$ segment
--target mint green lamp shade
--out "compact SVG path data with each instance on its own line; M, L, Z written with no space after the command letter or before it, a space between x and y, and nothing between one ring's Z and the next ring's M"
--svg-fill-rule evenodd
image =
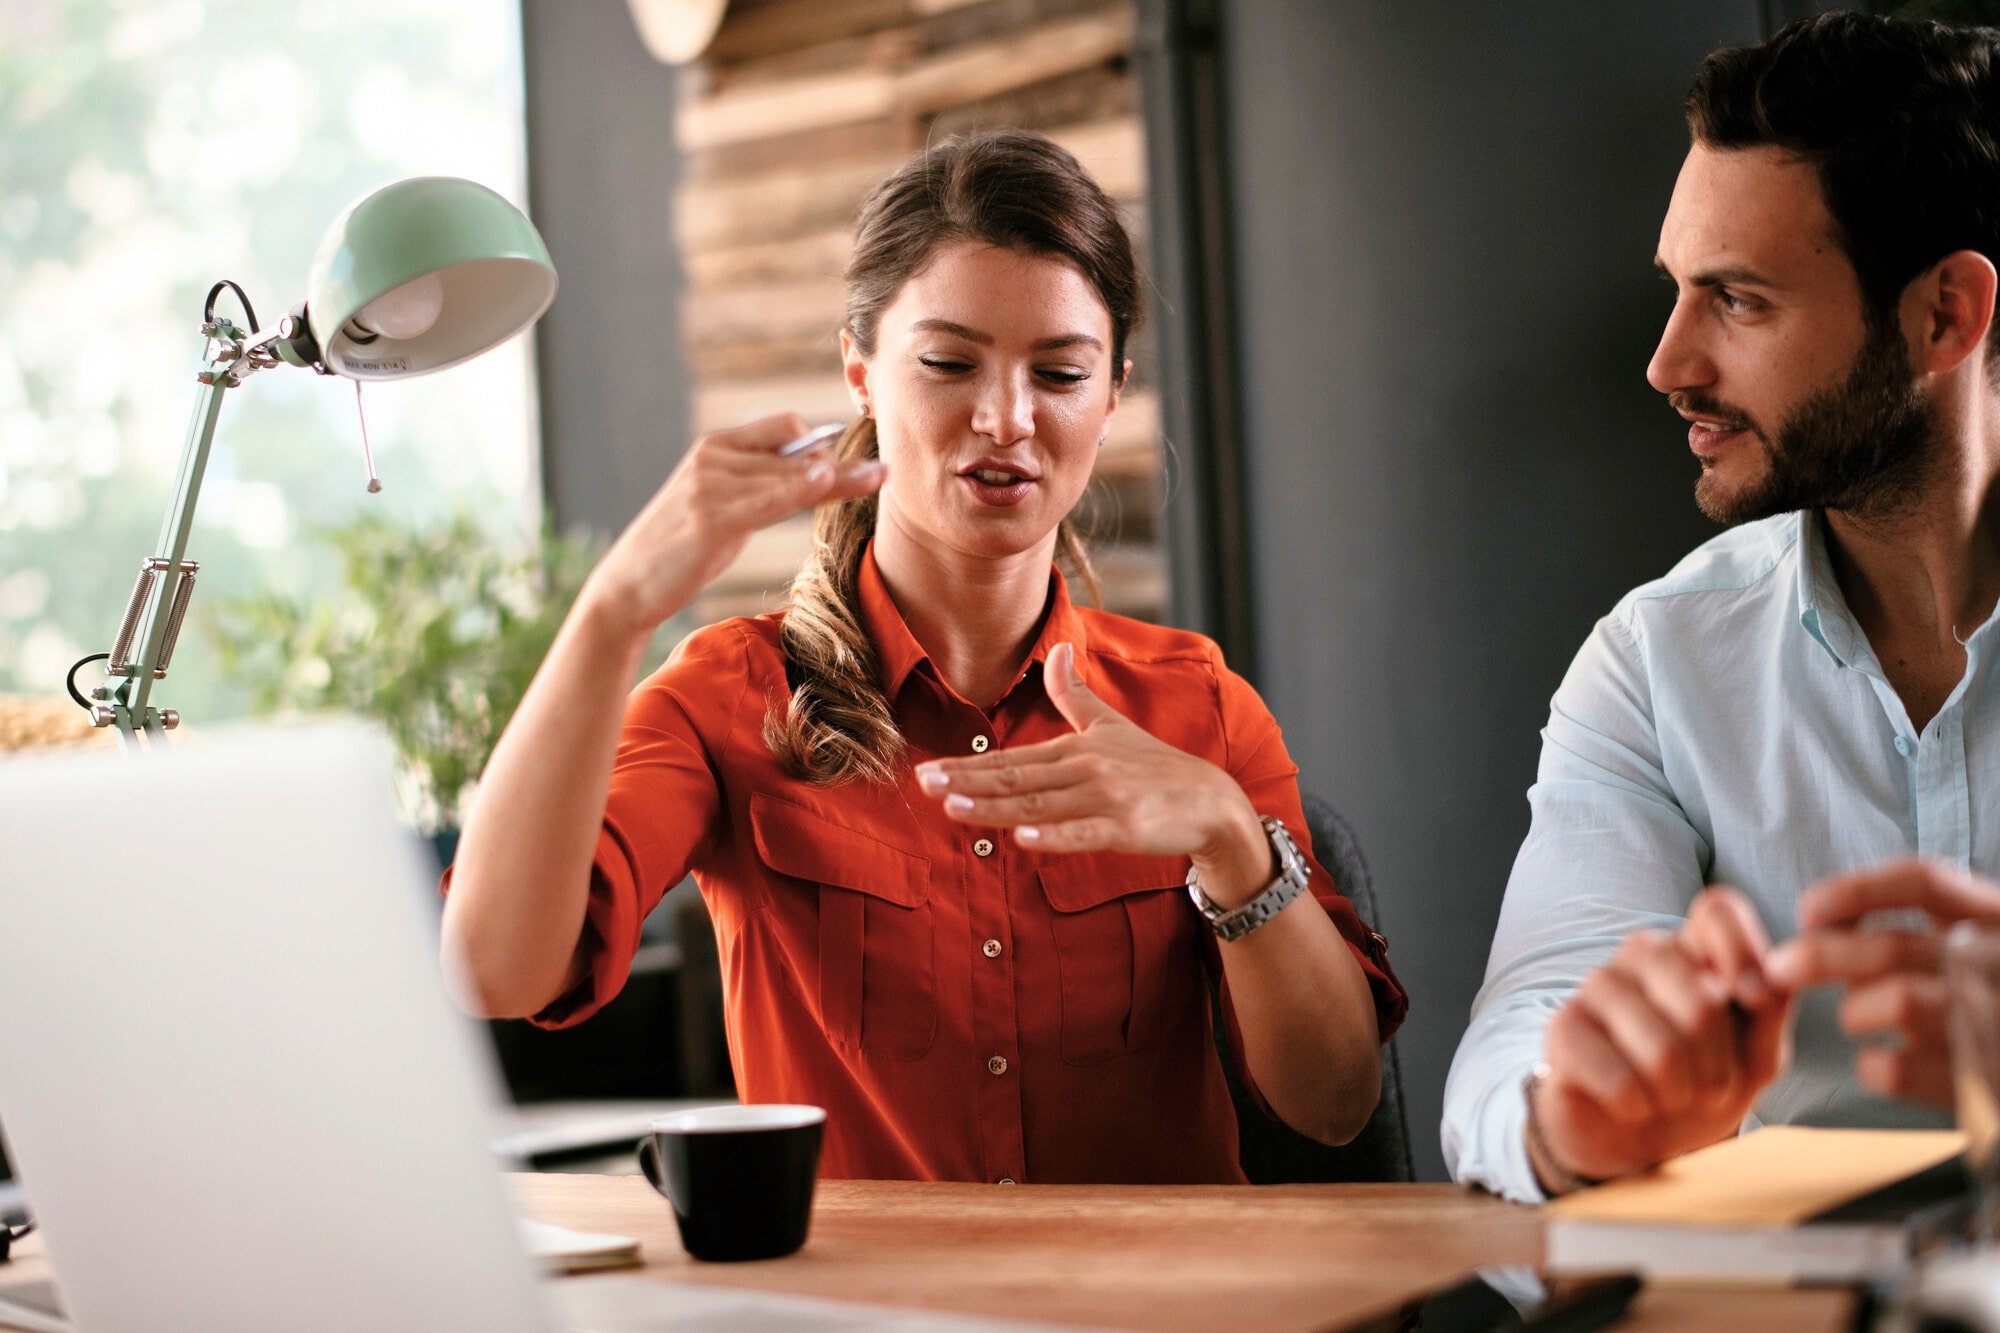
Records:
M413 377L459 364L509 339L537 320L554 299L558 278L534 224L502 196L472 181L447 176L400 180L357 199L331 223L310 266L305 313L327 369L358 381Z

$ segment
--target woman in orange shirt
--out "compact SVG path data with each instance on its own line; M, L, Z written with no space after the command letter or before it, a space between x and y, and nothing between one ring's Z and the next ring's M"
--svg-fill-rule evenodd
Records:
M1073 606L1059 558L1095 592L1086 554L1067 524L1119 402L1140 289L1129 240L1110 202L1067 153L1040 136L1001 130L940 142L878 187L859 217L841 352L858 416L833 449L780 456L807 423L788 415L700 438L594 571L492 758L461 842L445 916L445 943L484 1011L558 1026L587 1018L623 985L645 913L691 870L716 920L732 1058L743 1098L826 1106L825 1175L1003 1181L1240 1181L1233 1111L1211 1035L1205 973L1217 974L1237 1066L1261 1104L1306 1135L1342 1143L1364 1125L1379 1095L1380 1047L1407 1007L1383 948L1308 854L1293 766L1267 709L1206 638ZM639 658L658 624L691 603L762 525L815 506L815 547L784 612L704 627L634 691Z

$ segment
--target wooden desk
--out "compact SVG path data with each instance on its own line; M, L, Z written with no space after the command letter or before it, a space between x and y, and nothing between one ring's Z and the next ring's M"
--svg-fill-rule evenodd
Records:
M542 1175L512 1178L517 1205L526 1215L558 1225L637 1236L651 1277L860 1302L1135 1330L1233 1330L1275 1333L1320 1329L1428 1289L1476 1267L1534 1263L1541 1254L1541 1226L1536 1213L1447 1185L1218 1187L1004 1186L839 1181L820 1184L811 1236L799 1255L749 1264L697 1264L682 1251L668 1207L640 1178ZM1846 1330L1851 1309L1848 1293L1831 1290L1663 1286L1644 1291L1625 1330Z
M1534 1263L1541 1252L1537 1214L1450 1186L1106 1187L822 1182L811 1237L799 1255L748 1264L698 1264L685 1256L666 1205L639 1177L520 1174L509 1181L522 1213L561 1226L637 1236L646 1259L645 1276L858 1302L1133 1330L1289 1333L1325 1328L1441 1284L1475 1267ZM1773 1329L1841 1333L1848 1327L1852 1299L1843 1291L1657 1285L1643 1292L1623 1330L1766 1333ZM38 1234L21 1243L16 1261L0 1266L0 1284L48 1277Z

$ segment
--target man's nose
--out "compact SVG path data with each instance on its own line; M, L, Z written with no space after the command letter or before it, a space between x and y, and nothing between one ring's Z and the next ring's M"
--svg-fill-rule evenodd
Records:
M1649 384L1662 393L1668 394L1685 389L1710 387L1715 381L1715 363L1702 341L1694 309L1687 301L1677 301L1669 317L1656 350L1648 365L1646 375Z

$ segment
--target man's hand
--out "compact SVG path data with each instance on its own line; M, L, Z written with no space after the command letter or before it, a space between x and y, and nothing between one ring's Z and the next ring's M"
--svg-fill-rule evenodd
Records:
M1855 1038L1887 1038L1892 1044L1870 1044L1856 1056L1857 1081L1875 1092L1951 1107L1953 1092L1947 1025L1948 1002L1942 970L1942 927L1963 919L2000 924L2000 886L1942 862L1911 859L1823 881L1803 894L1798 908L1800 935L1771 952L1766 974L1791 991L1831 983L1848 987L1837 1013L1843 1031ZM1864 928L1864 920L1873 913L1897 909L1922 911L1933 925L1927 930Z
M1734 1134L1757 1097L1789 1060L1790 992L1767 984L1763 964L1769 940L1749 901L1734 888L1708 888L1693 901L1686 925L1677 934L1638 930L1626 939L1611 963L1589 975L1548 1026L1544 1057L1549 1072L1538 1084L1533 1108L1543 1152L1530 1135L1530 1156L1545 1187L1555 1185L1550 1166L1587 1178L1607 1178L1633 1172Z

